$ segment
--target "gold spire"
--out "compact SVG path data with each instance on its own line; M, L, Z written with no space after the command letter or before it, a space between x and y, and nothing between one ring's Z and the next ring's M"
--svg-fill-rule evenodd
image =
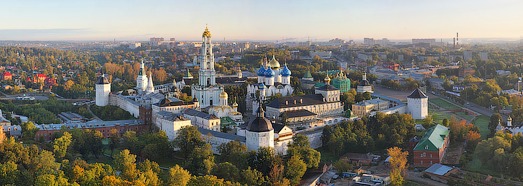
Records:
M209 30L208 29L207 24L204 33L203 31L202 37L211 37L211 34Z

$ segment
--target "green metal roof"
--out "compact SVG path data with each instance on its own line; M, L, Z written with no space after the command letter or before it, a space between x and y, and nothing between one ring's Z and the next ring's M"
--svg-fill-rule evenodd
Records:
M310 70L309 70L305 73L304 78L312 78L312 76Z
M429 128L422 138L415 147L414 150L422 150L437 151L443 146L445 138L449 135L449 129L446 127L438 124L436 126Z
M221 125L224 126L236 125L236 124L233 119L227 116L228 117L224 117L220 118Z

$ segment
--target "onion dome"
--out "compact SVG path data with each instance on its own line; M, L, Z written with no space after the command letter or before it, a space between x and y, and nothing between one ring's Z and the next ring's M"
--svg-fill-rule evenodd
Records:
M264 83L260 83L258 86L259 89L262 90L266 87L265 86Z
M331 80L329 76L328 75L324 78L324 82L327 84L329 84L329 83Z
M262 66L259 67L261 68L257 71L257 75L260 76L264 76L265 75L265 71L266 71L264 67Z
M228 94L224 91L222 91L219 96L221 97L219 98L227 99L228 98Z
M202 37L211 37L211 34L207 27L207 25L205 29L205 30L202 35Z
M232 106L234 107L238 107L238 103L235 101Z
M275 72L271 69L271 66L268 66L268 68L265 72L265 77L274 77L275 76Z
M273 56L269 63L269 66L273 68L273 69L277 69L280 68L280 63L276 60L274 54Z
M288 65L285 65L281 72L281 75L285 77L287 77L291 75L291 71L290 70L287 66Z

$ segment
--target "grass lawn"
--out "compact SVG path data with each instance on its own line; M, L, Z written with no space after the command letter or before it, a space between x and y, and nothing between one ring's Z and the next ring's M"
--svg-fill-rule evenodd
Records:
M429 103L430 102L442 108L447 110L451 110L460 109L460 108L446 101L439 98L431 98L433 99L429 99Z
M477 117L476 118L473 122L473 124L477 126L479 129L482 139L486 139L487 136L490 132L488 128L488 125L490 121L490 118L486 116L482 115L481 115Z
M473 120L475 116L468 114L464 112L456 112L455 114L460 117L465 119L465 120L469 121L469 122Z

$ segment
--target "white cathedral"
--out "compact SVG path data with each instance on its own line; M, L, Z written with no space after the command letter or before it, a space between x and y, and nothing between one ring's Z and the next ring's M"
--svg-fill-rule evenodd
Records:
M279 93L283 96L288 96L292 94L294 90L290 84L291 75L291 71L286 65L282 68L280 68L280 63L276 60L274 56L268 63L267 58L263 58L263 64L257 72L258 84L252 84L247 86L247 93L252 94L256 93L259 89L260 85L264 86L263 90L263 94L268 97L275 95Z

